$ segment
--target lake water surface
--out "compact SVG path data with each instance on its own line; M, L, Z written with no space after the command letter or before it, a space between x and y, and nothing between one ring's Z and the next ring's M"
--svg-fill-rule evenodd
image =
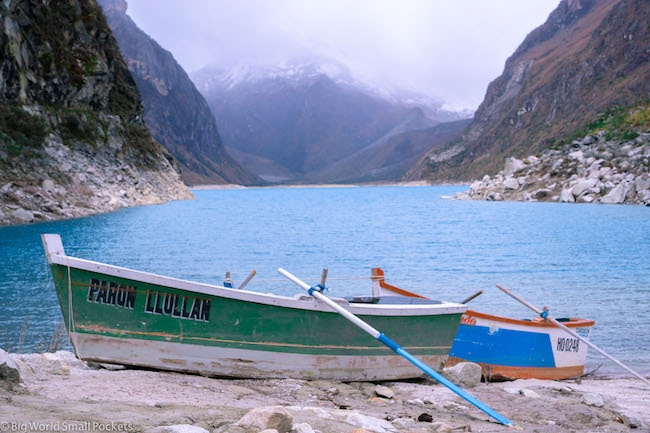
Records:
M390 284L437 299L459 301L479 290L486 292L470 303L472 308L483 312L530 319L535 315L494 287L498 282L539 307L548 306L552 315L590 318L596 321L591 341L641 372L650 374L650 208L637 206L466 201L443 200L439 197L467 189L461 186L432 187L294 188L195 191L196 200L125 209L113 213L66 221L0 228L0 347L17 349L21 325L30 317L22 351L37 350L62 318L40 240L40 233L60 233L68 255L204 283L221 284L227 270L239 281L255 269L258 273L246 289L293 296L299 289L286 281L262 281L281 279L275 270L280 266L315 285L324 266L330 270L328 284L334 296L371 294L370 280L336 280L341 277L369 277L371 267L382 266ZM617 375L620 370L590 350L588 367L604 364L597 372Z

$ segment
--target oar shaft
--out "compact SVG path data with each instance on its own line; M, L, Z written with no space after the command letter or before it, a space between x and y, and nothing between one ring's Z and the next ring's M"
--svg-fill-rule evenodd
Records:
M505 293L537 313L541 315L542 311L510 291L497 284L497 287Z
M484 412L502 424L509 426L515 426L512 422L470 394L466 392L459 387L412 355L383 334L379 336L378 340L390 348L442 384L458 395Z
M469 302L477 297L482 294L483 294L483 291L481 290L477 292L459 303L464 304L465 304Z
M348 311L344 308L337 304L328 297L323 295L317 291L313 291L311 294L316 298L329 306L348 320L369 334L374 338L378 338L380 332ZM279 267L278 272L308 292L311 287L290 273Z
M595 350L615 363L641 380L650 386L650 381L622 363L618 360L605 352L594 344L573 331L569 328L549 315L544 318L574 337L582 341ZM513 293L499 285L496 286L504 292L539 314L543 312Z
M416 358L386 336L359 318L317 291L311 290L311 287L290 273L279 267L278 272L308 292L319 300L323 302L354 324L397 353L405 358L417 367L484 412L495 419L500 423L509 426L515 426L512 422L451 382L439 373L429 367Z
M238 290L242 290L251 280L256 274L256 272L254 269L248 276L240 285L237 289Z

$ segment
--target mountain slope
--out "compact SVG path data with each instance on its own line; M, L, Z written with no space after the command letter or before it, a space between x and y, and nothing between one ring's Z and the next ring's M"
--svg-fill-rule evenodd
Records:
M432 127L426 127L422 120L422 112L418 109L413 109L413 116L406 119L386 134L371 144L324 169L309 175L308 178L322 182L369 182L381 180L397 181L401 179L409 169L413 167L432 146L440 145L456 138L468 125L470 120L460 120L452 122L444 122Z
M142 107L136 87L101 11L92 0L73 0L51 4L33 0L0 2L0 100L0 225L66 218L114 210L120 207L155 203L192 197L176 170L176 161L160 144L153 140L142 119Z
M240 67L226 72L208 68L191 75L199 89L205 96L219 123L224 141L235 157L267 180L324 181L343 181L362 177L374 180L378 174L382 179L402 176L392 171L385 176L378 172L373 175L368 172L380 168L371 164L358 165L343 163L344 159L379 141L384 142L397 133L410 129L420 129L434 126L438 121L429 117L432 113L447 118L460 118L457 114L427 106L427 115L419 108L392 98L378 90L355 83L348 71L340 64L295 63L281 67ZM377 152L383 151L381 146L375 146Z
M187 184L224 183L256 184L262 181L246 170L228 155L224 148L213 116L205 100L196 88L180 65L176 62L171 53L164 49L141 30L137 26L126 13L127 3L123 0L99 0L102 7L140 92L145 109L144 116L153 136L176 157L182 168L182 178Z
M614 105L631 105L650 96L650 66L648 50L650 11L646 0L563 0L544 24L530 33L512 56L507 60L503 74L489 85L485 98L475 115L472 123L460 138L430 152L407 175L407 179L423 178L432 181L465 180L477 177L485 173L495 173L502 167L506 156L513 155L519 157L545 149L558 139L571 134L582 127L607 107Z

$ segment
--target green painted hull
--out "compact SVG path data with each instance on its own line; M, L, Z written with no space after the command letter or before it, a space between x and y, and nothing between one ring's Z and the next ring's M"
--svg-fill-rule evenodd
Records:
M138 365L220 376L322 378L346 380L376 380L421 376L420 371L336 313L328 311L311 298L303 301L215 287L212 295L209 286L202 285L196 290L190 290L195 283L185 282L61 256L48 256L53 277L65 322L77 355L82 359ZM431 314L430 310L415 309L412 313L404 314L404 306L394 314L389 310L369 307L350 304L349 309L412 353L439 370L446 359L458 329L463 308L452 304L441 314ZM148 278L130 278L141 274Z

